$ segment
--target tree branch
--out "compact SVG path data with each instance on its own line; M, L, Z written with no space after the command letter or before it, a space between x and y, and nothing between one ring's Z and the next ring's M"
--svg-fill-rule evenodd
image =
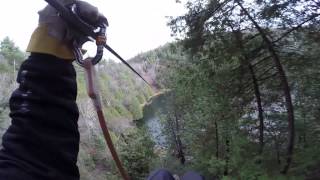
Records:
M272 42L273 44L278 42L294 31L300 28L306 23L319 16L320 14L315 14L313 15L309 18L301 23L295 27L282 34L282 36L276 40Z

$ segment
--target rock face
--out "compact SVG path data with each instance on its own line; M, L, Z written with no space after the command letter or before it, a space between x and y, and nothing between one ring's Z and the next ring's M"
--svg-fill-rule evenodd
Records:
M145 61L144 62L142 58L140 62L135 62L131 64L133 68L137 70L146 81L151 85L153 90L156 92L157 92L160 90L160 86L157 81L157 75L156 73L157 69L159 66L158 62L156 62L153 64L151 64Z
M180 49L175 45L171 43L169 43L152 50L151 50L147 52L139 54L128 61L130 65L132 65L149 83L152 87L153 89L156 93L160 91L160 89L165 88L166 81L167 75L167 70L169 66L170 68L169 62L171 62L173 57L174 58L180 58L180 59L184 56L180 53Z

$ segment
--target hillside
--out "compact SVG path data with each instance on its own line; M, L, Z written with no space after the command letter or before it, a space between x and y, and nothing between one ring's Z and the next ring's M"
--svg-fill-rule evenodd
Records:
M137 143L140 141L147 142L147 137L140 130L135 128L134 120L143 118L142 107L153 94L153 90L149 87L127 68L122 64L116 63L111 60L103 60L97 67L98 77L105 116L115 144L121 151L120 155L122 156L133 150L131 149L126 149L125 146L124 138L134 138L132 142ZM80 150L78 162L82 180L92 179L93 176L96 179L117 179L117 171L114 166L112 159L106 146L104 141L96 115L91 102L86 93L84 70L75 63L75 67L77 72L78 92L77 103L80 111L79 128L81 137ZM0 90L0 135L2 135L10 124L8 104L10 95L17 86L15 80L19 66L27 55L17 48L9 38L5 38L1 43L0 60L0 84L2 88ZM140 66L137 62L136 66Z

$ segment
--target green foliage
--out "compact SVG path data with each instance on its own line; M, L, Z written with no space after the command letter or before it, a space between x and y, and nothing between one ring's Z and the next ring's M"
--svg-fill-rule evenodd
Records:
M3 55L6 60L7 60L10 65L13 65L13 61L17 61L16 62L18 66L25 58L25 55L14 43L9 37L6 37L1 41L0 46L0 55Z
M143 133L138 130L130 130L132 128L131 121L142 118L142 109L141 105L145 103L148 98L153 94L142 82L125 67L121 64L116 63L112 61L102 61L97 68L97 76L104 113L113 141L120 156L122 156L126 163L131 169L128 169L131 174L141 177L148 173L148 161L150 153L153 153L151 144L148 144L149 138ZM78 160L80 165L81 179L92 179L92 177L100 179L120 179L119 175L108 149L104 141L102 133L98 124L98 120L95 118L91 103L87 96L84 70L80 67L76 65L78 89L78 100L84 117L80 120L80 124L85 123L79 128L83 131L81 135L80 154ZM123 132L131 145L127 145L123 138L119 138ZM132 159L135 164L130 164Z
M135 129L129 132L128 132L122 136L123 143L121 144L120 145L120 150L122 159L125 166L128 171L130 177L134 180L142 180L146 178L149 173L151 169L149 164L155 157L153 150L154 143L153 143L145 129Z
M116 108L112 107L108 107L110 108L105 108L105 113L109 120L110 119L115 118L115 117L119 117L120 115Z
M0 72L9 72L10 71L10 67L8 63L2 59L0 59Z
M186 2L187 14L172 19L169 24L176 35L184 38L179 42L160 48L153 52L148 52L145 57L148 63L155 53L158 58L157 81L161 82L161 86L172 90L176 96L172 100L177 111L182 128L179 133L182 140L187 161L185 166L200 172L209 179L216 177L224 179L300 179L316 177L320 160L314 156L318 155L320 150L309 147L317 147L319 143L319 92L319 54L318 32L319 26L319 18L314 7L320 7L313 1L272 1L268 0L254 1L250 4L246 1L215 1L198 0ZM274 54L278 55L285 77L289 82L289 86L294 107L295 128L289 131L287 105L283 95L283 77L279 76L279 72L274 63ZM256 90L253 85L254 78L256 78L262 104L264 127L263 131L264 139L262 146L259 137L259 125ZM284 175L279 172L286 166L289 155L288 146L290 134L295 134L293 157L289 172ZM164 118L164 123L170 123L172 119L170 115ZM172 136L172 130L168 129L163 132L168 136ZM169 146L169 151L174 151L175 146ZM163 159L172 158L169 153ZM174 170L180 168L168 166ZM163 166L161 159L158 166ZM244 7L241 11L240 4ZM262 35L267 36L268 41ZM244 10L248 11L247 15Z
M139 80L139 78L130 72L124 65L116 63L112 61L102 61L97 69L98 73L97 77L99 81L99 87L106 116L110 121L121 118L131 119L140 119L142 116L142 110L141 105L145 103L148 98L152 96L153 93L152 90ZM78 92L79 98L83 98L87 96L86 93L86 86L85 82L84 73L82 69L77 66L77 70L78 76L77 80L78 84Z
M142 109L141 107L138 99L134 97L130 102L129 106L128 104L128 109L131 113L133 115L133 119L138 120L136 119L141 119L143 115L142 113Z
M131 177L138 179L144 179L151 169L162 167L169 168L172 172L180 174L191 169L199 172L209 179L297 179L318 178L319 167L320 123L320 85L319 16L319 2L303 0L265 0L245 1L191 0L186 3L187 14L172 19L169 23L174 34L183 38L179 41L136 56L130 61L139 71L149 75L149 79L153 80L152 84L158 88L170 89L174 96L169 100L173 103L168 107L172 110L164 115L162 121L165 125L163 132L167 138L167 146L156 149L145 130L132 130L117 128L115 124L128 123L124 120L140 119L143 115L141 106L153 94L152 90L141 82L123 65L110 61L102 61L98 67L101 95L106 115L124 163ZM91 171L101 167L105 173L99 174L101 179L119 179L110 157L106 154L104 144L95 127L89 126L89 140L83 140L79 159L80 169L85 178L90 179ZM6 38L1 44L1 55L9 61L0 61L0 70L10 71L12 59L20 58L18 51L10 39ZM283 78L287 78L294 109L294 129L288 131L287 101L283 95ZM289 171L285 174L279 173L287 163L288 153L288 145L290 134L295 134L293 158ZM257 97L261 97L264 128L262 133L264 137L262 144L260 137ZM85 98L85 84L82 71L78 69L79 98ZM186 161L183 166L176 155L179 148L183 151ZM277 55L284 72L281 76L279 69L275 65L275 55ZM255 84L261 94L257 95ZM182 145L178 148L180 138Z
M128 117L132 116L131 112L127 109L126 110L125 106L121 105L119 105L115 107L116 111L118 112L120 116L124 117Z
M137 98L140 104L142 104L146 102L146 100L144 96L140 94L140 95L137 96Z

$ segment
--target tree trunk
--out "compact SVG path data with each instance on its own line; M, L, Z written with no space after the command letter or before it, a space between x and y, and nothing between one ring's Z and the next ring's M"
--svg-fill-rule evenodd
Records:
M175 108L175 116L176 132L177 130L176 136L176 140L177 144L178 154L180 161L181 164L184 164L185 162L185 156L183 150L183 148L180 136L180 129L178 117L176 110Z
M252 65L249 62L248 64L248 68L249 68L252 79L252 81L254 89L256 100L257 105L258 109L259 125L259 145L260 143L259 153L262 154L264 145L264 123L263 112L261 99L261 95L258 82L253 69Z
M276 137L275 140L275 144L276 154L277 162L280 166L281 163L280 156L280 150L279 143Z
M184 164L185 162L185 155L184 155L182 142L180 136L180 128L178 120L178 117L175 109L173 113L174 115L174 117L173 118L169 117L168 122L169 127L171 130L171 132L175 147L175 151L177 152L176 156L180 161L181 164Z
M294 147L294 138L295 134L294 127L294 113L291 96L289 87L286 75L284 71L278 55L274 48L274 47L271 41L267 36L262 29L249 13L238 0L236 0L237 3L243 11L248 17L260 34L266 44L269 51L273 58L273 60L277 69L281 83L285 98L286 107L288 116L288 132L289 130L288 137L287 158L287 162L284 168L281 172L281 173L286 174L288 171L290 167L292 160L293 151Z
M226 163L225 168L224 175L227 176L229 172L229 167L230 153L230 142L227 136L226 143L226 152L225 161Z
M218 124L216 120L215 121L215 129L216 143L216 157L218 160L219 156L219 139Z
M243 45L242 34L240 30L236 30L238 31L233 31L238 45L244 57L244 63L248 68L252 79L252 83L255 94L256 102L258 110L259 128L259 142L260 146L259 150L259 154L262 154L263 150L264 142L264 121L262 105L261 96L258 80L255 74L253 66L250 62L250 59L246 52L244 47Z
M303 111L302 115L303 119L303 147L306 148L307 146L307 137L306 139L307 133L306 118L306 114L304 110Z

